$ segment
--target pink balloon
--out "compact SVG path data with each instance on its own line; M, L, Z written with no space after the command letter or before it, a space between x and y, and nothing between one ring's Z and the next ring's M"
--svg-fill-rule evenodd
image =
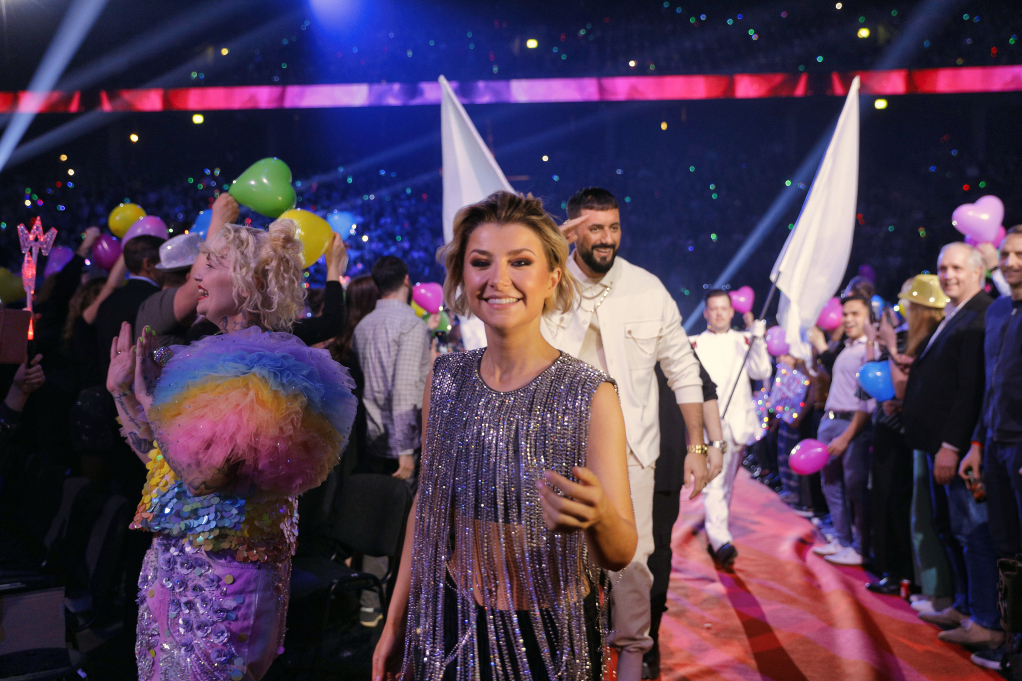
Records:
M766 331L765 339L768 352L775 357L788 353L790 348L784 331L780 326L774 326Z
M155 236L165 240L169 237L166 224L159 217L153 216L145 216L136 221L127 231L124 236L123 242L126 243L136 236L147 235Z
M59 246L51 249L44 272L44 278L60 272L71 260L74 256L74 252L67 246Z
M966 235L964 239L965 243L973 246L977 246L983 243L989 243L995 247L999 248L1006 235L1006 229L1000 224L993 239L989 241L980 241L971 235Z
M439 312L443 302L443 290L441 285L436 283L421 283L415 285L413 289L413 301L429 314L435 314Z
M729 293L733 309L740 314L744 314L752 310L755 298L755 294L752 288L748 286L744 286Z
M838 328L842 322L842 307L839 298L833 297L823 307L815 325L825 331L832 331Z
M791 470L800 475L810 475L823 469L830 457L827 449L827 445L816 439L804 439L792 449L789 459L789 466Z
M1004 215L1004 207L1002 201L995 196L989 195L982 197L972 204L964 204L955 209L952 218L952 223L955 228L964 235L971 235L980 243L991 242L997 234L997 228L1001 225Z
M108 271L114 266L121 254L122 250L122 243L114 236L107 234L102 234L93 246L91 255L94 261L102 268Z

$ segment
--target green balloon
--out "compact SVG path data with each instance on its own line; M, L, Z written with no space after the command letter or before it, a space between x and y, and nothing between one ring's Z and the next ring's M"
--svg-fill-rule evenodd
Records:
M256 162L242 173L230 187L229 192L238 202L269 218L276 218L284 212L294 207L296 202L296 194L291 184L292 176L290 168L281 159L270 157Z
M445 333L451 330L451 324L447 312L442 309L439 314L439 323L436 329L437 332L441 332Z

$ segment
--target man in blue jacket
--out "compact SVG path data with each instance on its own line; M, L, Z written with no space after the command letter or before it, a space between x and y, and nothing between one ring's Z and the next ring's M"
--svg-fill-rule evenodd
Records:
M990 532L998 558L1014 557L1022 551L1022 393L1022 270L1022 224L1010 229L1000 248L999 269L1010 287L1010 296L1001 296L989 306L986 313L984 351L986 386L982 410L972 437L971 449L961 463L959 476L973 486L979 479L982 464L982 482L986 490ZM973 662L981 666L994 669L1000 669L998 651L973 654Z

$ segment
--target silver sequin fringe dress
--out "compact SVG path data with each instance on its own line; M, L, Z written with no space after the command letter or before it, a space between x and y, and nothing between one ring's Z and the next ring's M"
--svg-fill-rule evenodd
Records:
M417 680L440 681L539 679L585 680L598 676L605 631L605 614L596 607L599 570L588 558L583 533L555 534L545 528L536 480L547 469L569 477L572 466L584 466L593 395L601 383L614 381L598 370L564 353L529 384L508 393L490 389L478 375L483 349L439 357L434 365L427 436L423 453L413 549L405 666Z

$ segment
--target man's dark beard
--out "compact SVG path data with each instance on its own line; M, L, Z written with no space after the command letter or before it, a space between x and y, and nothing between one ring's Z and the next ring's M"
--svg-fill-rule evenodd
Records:
M578 252L583 262L594 272L601 274L606 274L612 267L616 258L617 246L613 247L612 253L610 259L606 264L602 263L596 259L594 254L593 249L585 249L579 245Z

